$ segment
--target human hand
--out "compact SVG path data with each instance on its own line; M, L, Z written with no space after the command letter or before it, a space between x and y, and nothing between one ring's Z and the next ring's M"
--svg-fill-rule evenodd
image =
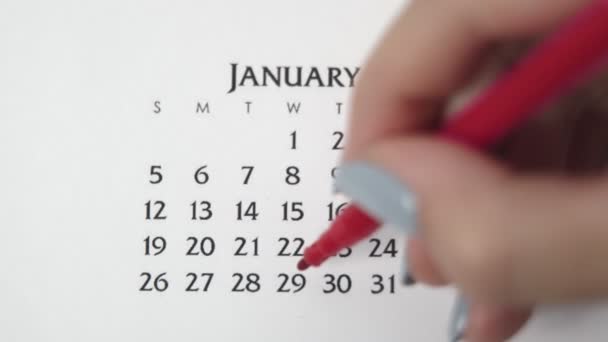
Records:
M439 141L428 134L446 114L454 111L486 84L527 45L547 33L589 1L575 0L488 0L481 5L477 1L417 0L398 17L362 70L353 100L343 170L353 161L362 162L390 177L397 177L406 194L415 193L418 233L409 242L407 258L415 280L435 286L454 284L472 303L466 337L470 341L503 341L518 331L528 319L535 305L600 297L608 294L608 276L604 262L608 256L608 223L602 204L608 200L608 178L600 174L608 155L608 99L608 77L601 77L523 127L490 156ZM348 186L343 185L342 191L348 196Z

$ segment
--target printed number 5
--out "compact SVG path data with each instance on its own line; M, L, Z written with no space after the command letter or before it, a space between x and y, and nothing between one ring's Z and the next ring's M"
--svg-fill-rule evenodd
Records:
M163 178L163 176L161 172L162 166L158 165L152 165L150 169L150 174L151 178L149 182L152 184L158 184L162 182Z

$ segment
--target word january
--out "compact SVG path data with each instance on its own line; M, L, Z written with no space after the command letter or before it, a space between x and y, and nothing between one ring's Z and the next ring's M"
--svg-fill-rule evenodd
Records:
M282 66L270 67L264 66L256 68L252 66L241 66L237 63L231 64L231 86L228 94L232 93L239 87L314 87L353 87L360 68L336 67L327 67L323 68L315 67L299 67Z

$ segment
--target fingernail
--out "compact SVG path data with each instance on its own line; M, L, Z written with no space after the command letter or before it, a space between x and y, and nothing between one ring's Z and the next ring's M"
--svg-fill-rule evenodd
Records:
M334 184L331 189L331 194L332 196L336 196L340 195L340 193L336 186L334 185L336 184Z
M450 342L456 342L460 341L465 337L465 333L468 323L469 308L467 303L462 297L458 297L454 306L452 314L452 318L450 326L449 337Z
M408 287L412 286L416 284L416 280L415 279L409 270L409 266L407 258L404 252L404 256L401 259L401 263L400 278L403 285Z
M340 192L337 188L335 182L335 180L338 176L341 169L342 168L337 166L333 168L331 172L332 180L333 178L334 182L332 182L332 195L337 196L335 195L340 195Z
M414 233L416 218L416 205L413 193L408 189L396 178L378 167L362 162L355 162L342 166L335 179L335 189L348 197L369 214L385 224L390 224L402 230L408 234Z
M402 280L403 284L404 285L410 287L416 285L416 281L414 277L409 273L405 275Z

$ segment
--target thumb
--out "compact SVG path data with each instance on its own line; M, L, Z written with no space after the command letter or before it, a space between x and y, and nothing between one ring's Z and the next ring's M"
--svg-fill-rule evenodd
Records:
M336 180L337 188L365 210L381 221L412 231L422 240L435 267L447 281L455 283L466 296L480 303L519 305L566 301L606 295L608 291L608 272L605 268L605 261L608 256L608 221L603 204L608 202L608 181L604 178L573 179L565 177L515 174L499 163L462 147L423 137L406 137L383 142L372 146L362 153L360 160L343 166Z

